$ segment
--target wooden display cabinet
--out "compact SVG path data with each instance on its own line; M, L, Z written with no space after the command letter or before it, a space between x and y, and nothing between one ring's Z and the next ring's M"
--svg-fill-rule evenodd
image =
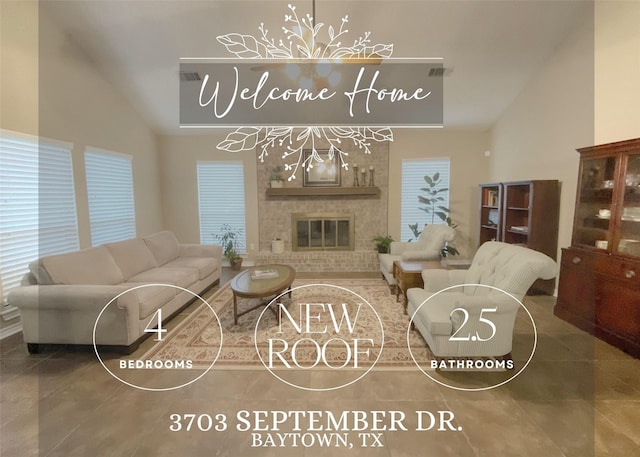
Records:
M533 180L525 181L485 184L480 185L481 200L480 205L480 227L479 244L493 240L514 244L519 244L534 250L540 251L555 260L557 256L557 247L559 216L560 186L558 180ZM537 280L529 293L540 293L552 295L555 288L555 280Z
M502 214L501 215L502 184L486 184L480 185L480 226L479 245L489 241L496 241L500 239Z
M559 184L558 180L536 180L529 181L504 183L504 202L502 232L503 230L502 240L507 243L520 244L543 253L554 259L557 259L557 249L559 214L559 199L560 195Z
M589 332L635 356L640 358L640 139L626 141L579 149L581 155L572 240L572 246L563 250L558 296L554 312L559 317Z

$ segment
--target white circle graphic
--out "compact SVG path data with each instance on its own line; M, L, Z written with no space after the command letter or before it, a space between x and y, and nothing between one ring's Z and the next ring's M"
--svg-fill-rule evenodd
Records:
M111 299L102 309L98 315L94 324L92 337L94 350L99 361L105 370L113 377L119 381L131 387L146 391L168 391L181 388L191 384L199 379L209 372L216 362L220 355L222 347L223 333L221 324L216 312L210 304L199 295L187 289L171 284L154 283L152 284L146 284L135 286L120 293ZM216 354L211 364L198 376L192 380L184 383L177 386L158 388L139 386L121 378L110 370L104 362L99 353L96 341L96 333L99 321L106 309L120 297L127 293L146 287L171 287L190 294L197 299L208 306L216 320L220 333L220 345Z
M521 374L527 367L531 361L535 353L538 338L536 325L532 315L525 305L521 301L511 294L497 287L481 284L461 284L445 288L435 293L421 303L412 315L410 319L407 331L407 343L410 355L418 368L422 373L433 381L443 386L456 390L473 392L474 391L484 391L499 387L511 381ZM513 299L525 310L532 324L534 340L532 350L525 364L517 372L507 379L496 384L484 387L474 388L469 388L450 385L435 378L422 368L416 359L411 348L410 338L411 328L414 319L420 308L433 298L438 295L449 290L467 286L474 287L484 287L501 292ZM472 340L477 340L478 338L471 337Z
M374 367L380 358L384 345L384 330L382 320L376 310L367 300L357 293L347 288L331 284L305 284L290 289L281 293L270 301L261 312L255 327L254 336L254 345L259 358L263 365L274 377L288 385L302 390L319 392L336 390L350 385L358 381L368 374ZM285 379L277 374L275 370L271 369L265 361L261 354L258 344L258 333L260 322L264 315L274 303L280 298L292 292L311 287L330 288L337 289L352 294L368 306L375 316L380 327L381 338L377 357L369 367L356 378L342 384L329 387L310 387L299 385ZM354 371L354 368L350 368L337 366L327 366L332 370L340 370L344 368L345 370ZM310 369L314 367L305 368L299 367L301 370Z

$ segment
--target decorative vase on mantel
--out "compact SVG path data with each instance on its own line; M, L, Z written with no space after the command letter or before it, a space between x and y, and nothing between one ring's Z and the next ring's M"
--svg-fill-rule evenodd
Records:
M282 171L282 167L278 165L272 168L270 176L270 187L273 188L283 188L284 178L283 180Z

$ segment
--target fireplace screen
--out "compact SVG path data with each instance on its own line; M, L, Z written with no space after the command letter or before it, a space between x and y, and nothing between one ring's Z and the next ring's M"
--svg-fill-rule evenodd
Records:
M354 219L352 214L346 213L294 213L292 216L292 241L293 250L354 250Z

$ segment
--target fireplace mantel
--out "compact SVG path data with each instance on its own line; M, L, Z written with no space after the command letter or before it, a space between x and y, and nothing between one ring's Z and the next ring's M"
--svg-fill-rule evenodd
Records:
M380 196L380 189L375 186L363 186L359 187L301 187L279 188L268 188L265 193L267 197L317 196L372 196L376 197Z
M379 268L377 256L372 248L371 238L388 231L389 153L389 142L371 142L370 149L371 154L367 154L350 141L345 141L343 145L350 161L354 161L367 170L374 168L374 186L352 186L355 180L355 169L351 166L341 169L341 186L327 187L303 187L299 168L296 181L285 181L282 188L270 188L270 180L274 167L283 167L282 155L288 152L287 144L279 145L277 141L262 163L259 154L255 154L257 177L256 181L259 237L258 251L268 254L269 258L259 257L260 261L269 261L273 263L287 263L291 261L297 271L349 271L358 263L358 271L373 271ZM291 226L291 214L301 212L349 212L354 214L355 244L353 251L292 251ZM271 241L277 238L285 240L285 254L271 254ZM317 148L329 148L330 144L318 143ZM302 270L298 270L307 259L310 264Z

